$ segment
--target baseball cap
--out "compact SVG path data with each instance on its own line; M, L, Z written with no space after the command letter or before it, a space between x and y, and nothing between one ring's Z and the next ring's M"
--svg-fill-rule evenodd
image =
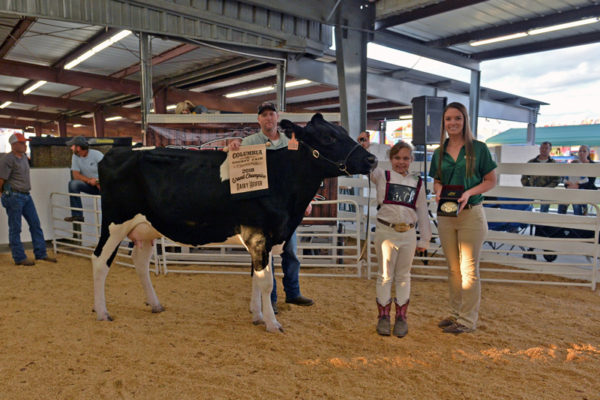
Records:
M271 110L275 112L277 112L277 108L275 104L271 102L262 102L258 107L258 115L260 115L263 111L267 110Z
M25 137L22 133L15 133L10 136L8 140L9 140L9 143L12 144L18 142L26 142L31 140L26 138Z
M78 146L88 146L88 143L86 138L82 136L77 136L66 142L66 145L69 146L75 145Z

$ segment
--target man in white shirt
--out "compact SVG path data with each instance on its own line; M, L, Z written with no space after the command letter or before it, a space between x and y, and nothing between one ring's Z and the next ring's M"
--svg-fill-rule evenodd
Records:
M229 150L234 151L239 150L240 146L248 145L265 144L268 150L276 150L288 147L289 139L286 135L278 133L278 120L279 116L275 104L270 102L264 102L258 106L258 115L257 119L261 129L261 131L246 137L241 141L235 140L229 144ZM313 300L302 295L300 291L299 278L300 262L297 257L297 239L295 231L289 241L285 243L281 256L282 262L283 277L282 281L286 297L285 302L301 306L310 306L314 304ZM275 314L278 314L277 303L277 295L275 277L273 277L273 290L271 294L271 300ZM312 208L310 204L304 215L309 215Z
M103 154L97 150L89 149L89 145L85 137L78 136L65 143L70 146L73 153L71 166L72 178L68 185L69 193L78 194L83 192L89 194L96 195L100 195L100 184L98 178L98 163L103 159ZM65 221L70 222L76 221L83 222L82 202L79 196L70 196L71 216L64 219Z

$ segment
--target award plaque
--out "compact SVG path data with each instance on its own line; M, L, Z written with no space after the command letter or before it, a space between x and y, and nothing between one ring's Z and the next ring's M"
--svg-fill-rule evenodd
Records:
M440 200L438 204L437 215L442 216L457 217L460 206L458 200L462 195L464 191L464 186L460 185L444 185L440 196Z

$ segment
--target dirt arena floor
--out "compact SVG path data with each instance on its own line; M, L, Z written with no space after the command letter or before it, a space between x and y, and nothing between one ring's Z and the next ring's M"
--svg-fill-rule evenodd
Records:
M108 308L115 321L98 323L92 310L93 299L90 259L59 255L59 264L39 263L33 267L16 267L8 254L0 254L0 399L589 399L600 399L600 295L585 288L483 283L480 327L475 333L456 336L441 333L436 324L446 311L447 290L445 281L414 280L409 315L409 335L402 339L378 336L375 332L376 315L374 281L363 279L302 277L302 293L315 299L316 305L306 308L279 303L279 320L285 328L285 334L267 334L263 326L252 326L249 311L250 277L238 275L184 275L152 276L154 284L166 312L153 315L145 305L142 289L134 270L116 265L107 279Z

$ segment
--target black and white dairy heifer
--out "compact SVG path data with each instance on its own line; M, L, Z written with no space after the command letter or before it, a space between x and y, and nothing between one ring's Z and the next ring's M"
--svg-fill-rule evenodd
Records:
M294 132L300 145L298 150L281 149L266 152L270 193L253 199L232 199L228 182L220 179L220 167L226 158L226 153L218 151L195 151L161 148L137 151L127 148L112 148L98 166L102 189L102 218L101 235L92 259L94 280L94 306L98 320L111 320L105 302L105 281L119 244L126 236L136 242L131 256L153 312L164 311L150 282L149 267L153 240L163 235L174 241L193 246L224 241L237 235L251 255L253 273L253 293L250 307L254 323L264 322L268 331L281 331L281 326L275 317L270 300L272 285L272 268L269 255L273 246L288 240L302 220L304 211L317 191L322 179L347 174L367 174L375 167L376 159L349 137L345 130L324 120L320 114L316 114L304 128L285 120L280 123L288 137Z

